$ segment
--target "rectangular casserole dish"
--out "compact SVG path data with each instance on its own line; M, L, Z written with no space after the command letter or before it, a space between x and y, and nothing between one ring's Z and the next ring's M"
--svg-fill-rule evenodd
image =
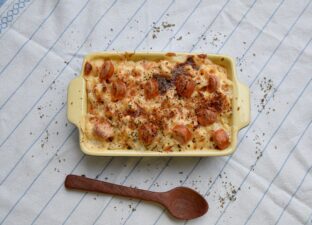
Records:
M83 68L80 76L77 77L70 82L68 89L68 107L67 112L68 120L75 125L76 125L79 131L79 138L81 150L87 155L104 156L189 156L193 157L218 156L223 156L232 154L236 149L238 131L244 127L247 126L250 120L249 88L237 81L234 61L231 57L223 55L217 55L207 54L207 57L214 63L222 66L227 70L229 78L233 83L232 115L231 136L231 143L229 147L223 150L211 149L195 150L176 152L157 152L153 151L123 150L114 150L100 149L93 146L89 143L83 128L84 124L84 119L87 112L87 103L86 82L83 76ZM88 54L84 59L83 66L84 69L86 61L91 61L96 58L118 59L126 54L128 59L135 61L144 59L149 60L156 60L165 59L167 53L157 52L137 52L133 53L111 52L100 52ZM174 53L175 55L179 56L198 55L194 53Z

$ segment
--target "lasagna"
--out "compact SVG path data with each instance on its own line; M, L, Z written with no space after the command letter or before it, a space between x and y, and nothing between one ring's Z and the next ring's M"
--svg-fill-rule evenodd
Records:
M210 61L205 54L184 56L168 53L164 58L155 60L144 59L134 60L125 56L117 59L100 57L88 60L84 63L83 76L86 82L87 102L87 112L85 118L84 131L88 140L102 149L111 150L126 150L159 151L163 152L212 149L224 150L231 144L232 92L232 82L229 78L225 68Z

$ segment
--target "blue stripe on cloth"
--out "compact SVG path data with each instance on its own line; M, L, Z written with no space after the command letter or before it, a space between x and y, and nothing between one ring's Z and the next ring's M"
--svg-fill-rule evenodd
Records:
M49 199L49 200L48 202L40 212L39 214L41 214L43 212L44 208L46 208L49 202L51 202L51 201L56 194L57 192ZM172 1L164 12L161 16L161 18L168 9L170 5L171 6L174 1ZM80 203L82 199L81 199L74 208L75 209L77 208ZM64 222L65 223L69 217L74 211L73 209L70 214ZM104 171L104 170L100 173L101 175ZM39 216L38 214L36 218L40 217ZM86 194L82 197L83 199ZM60 189L61 188L57 189L60 190Z
M163 17L173 4L175 1L176 0L172 0L171 2L166 9L157 20L155 23L155 25L158 24ZM146 38L153 28L153 25L147 32L144 36L142 40L141 40L135 48L134 50L135 52L138 48L143 42Z
M195 169L199 164L202 159L203 158L199 158L193 167L187 175L182 184L183 186L184 184L189 177L193 172ZM165 210L164 208L161 213L153 224L153 225L157 224L162 215L164 214Z
M208 27L208 30L216 20L216 19L221 12L225 7L229 1L227 1L219 11L216 16L212 21ZM184 21L181 26L169 40L165 46L164 46L162 50L164 50L168 44L169 43L170 43L173 37L181 30L180 28L184 26L186 22L187 21ZM196 163L194 168L192 169L190 173L192 173L192 172L196 167L201 160L202 159L201 157L197 163ZM192 10L191 14L186 18L190 18L190 17L194 12L194 10ZM163 211L157 220L158 222L158 220L163 213L165 211ZM188 175L183 183L183 185L186 180L187 180L188 177ZM197 9L199 5L198 3L195 8ZM136 208L140 203L140 202L135 206ZM158 175L158 177L160 176L162 172ZM128 220L130 217L130 216L126 219ZM155 181L154 181L151 186L153 185ZM173 158L170 158L170 162L171 160ZM162 171L164 169L163 167ZM131 214L132 216L132 211Z
M221 13L227 5L231 0L227 0L218 12L214 18L211 22L207 27L203 33L201 34L196 43L192 45L192 48L188 51L192 52L197 45L204 36L212 26Z
M282 6L283 0L274 11L272 15L271 15L269 20L268 20L264 26L265 27L276 12L279 7L280 9L281 4ZM245 13L242 18L241 20L243 20L247 14L248 13ZM240 21L238 25L233 29L236 30L241 21ZM251 7L253 7L254 4L253 3ZM259 35L257 35L256 40L258 36L259 38ZM262 32L262 31L263 30L259 31ZM249 9L248 12L250 9L249 7ZM253 43L255 42L254 40ZM232 33L233 35L233 32Z
M22 195L19 198L13 205L8 212L5 217L1 220L0 224L4 223L4 222L10 214L15 208L17 205L27 193L28 191L31 187L36 181L40 176L45 169L47 168L50 163L54 159L55 155L53 155L53 156L48 162L45 166L45 168L44 166L36 177L26 189ZM69 136L67 137L59 147L57 150L57 152L64 146L67 141L74 133L76 129L73 129Z
M26 76L18 86L6 99L1 105L0 108L0 110L3 109L3 108L15 94L23 85L25 83L35 70L45 58L48 54L54 47L61 38L65 33L68 29L79 16L85 8L90 1L91 0L87 0L85 4L83 6L75 16L65 28L63 31L48 49L45 53L39 60L32 69ZM30 40L30 39L25 42L26 45ZM23 45L22 47L24 47ZM52 14L52 11L51 12Z
M254 2L252 4L244 14L243 16L235 27L230 34L231 35L228 35L226 39L222 44L218 50L217 53L221 53L220 52L228 41L232 36L235 32L236 30L244 19L245 19L246 16L254 6L256 4L257 0L254 0Z
M8 0L0 0L0 8L4 3Z
M132 169L131 169L129 173L121 183L122 186L127 180L130 175L135 169L139 164L143 158L140 158L136 163ZM107 207L113 199L115 197L111 197L109 201L107 201L109 202L105 204L104 208L103 208L98 216L93 223L93 225L98 221Z
M184 26L184 25L186 21L181 25L181 27ZM133 169L132 171L134 171L135 167L139 164L137 164ZM104 208L104 211L101 212L101 214L103 214L105 210ZM76 204L80 204L81 201L80 201ZM142 38L145 39L146 35ZM130 176L132 172L131 173L127 176ZM73 207L76 208L77 208L77 206ZM191 15L193 12L192 10ZM170 158L169 162L171 160ZM196 8L198 7L197 5ZM188 18L189 18L189 17L188 16ZM149 31L148 30L148 32L149 32ZM141 159L140 158L140 160L141 160ZM163 169L164 169L164 168L163 167ZM160 174L159 173L159 175L160 175ZM106 207L107 207L107 206L106 205ZM98 218L99 218L99 217L98 216Z
M276 12L279 7L280 9L281 4L282 6L283 0L274 11L272 15L271 15L269 20L268 20L264 26L265 27ZM246 17L248 11L249 13L250 9L250 7L248 10L243 16L239 22L234 29L234 31L235 31L243 19ZM228 159L226 163L221 170L222 171L225 167L226 166L228 161L229 161L231 157L229 158ZM251 9L254 6L255 2L251 5ZM211 188L216 181L216 179L215 178L213 185L212 183ZM259 33L256 37L256 40L259 36ZM304 10L309 6L307 5ZM300 14L301 16L304 11ZM232 32L230 36L234 33ZM263 30L260 31L260 32L261 33ZM256 41L251 42L253 43Z
M312 1L310 1L303 9L294 22L288 30L286 34L283 38L279 43L277 47L274 49L267 62L269 62L274 55L285 39L289 34L290 32L297 23L303 14L309 6L310 5ZM266 67L267 63L266 64L265 63L259 72L249 85L250 86L252 86L258 77L262 72L265 67Z
M10 10L9 9L4 17L3 15L4 13L1 14L0 23L0 35L4 29L8 28L11 22L13 21L15 15L16 16L21 12L19 11L26 7L26 3L28 3L31 1L29 0L19 0L17 1L10 5L10 6L14 5L13 6Z
M73 55L68 64L65 65L61 71L60 71L58 76L53 80L49 86L45 91L33 105L25 114L21 121L20 121L9 135L5 140L5 141L1 143L0 148L2 147L5 142L14 132L17 128L23 121L27 116L35 107L37 104L47 92L55 80L62 74L65 69L70 63L72 60L77 54L88 39L91 34L94 30L95 28L98 24L117 1L118 0L115 0L105 12L98 20L96 23L92 28L86 37L84 41L74 55ZM48 123L48 126L46 126L44 130L46 130L50 123L52 122L54 118L58 115L65 106L65 103L57 112ZM42 133L44 132L43 130ZM32 145L34 144L33 142ZM39 136L40 138L40 135ZM35 141L36 143L36 140ZM3 184L3 181L2 182Z
M108 50L108 49L115 41L128 25L137 14L140 11L147 1L148 0L144 0L140 5L139 7L134 13L128 20L127 22L122 28L115 36L113 39L107 46L104 50L104 51Z
M15 169L17 166L25 156L32 148L42 136L45 133L47 129L44 129L39 135L31 144L26 150L20 157L14 165L1 181L0 184L0 185L4 185L3 184ZM60 108L57 112L51 119L46 126L49 127L56 117L62 110L64 108Z
M76 56L78 52L79 52L83 45L87 40L87 39L91 33L89 33L89 34L85 40L78 49L72 57L68 62L62 69L57 76L50 84L48 87L43 93L36 101L28 111L24 114L23 118L19 122L4 140L0 145L0 149L2 147L4 143L8 140L17 128L24 120L28 115L34 108L37 104L48 91L52 84L61 76L63 72L71 62ZM35 67L32 70L27 76L22 83L24 83L26 80L40 63L43 59L42 57L37 63ZM114 41L120 34L121 33L118 33L110 44L111 45ZM12 93L11 97L14 96L12 95L18 90L15 90L14 93ZM48 53L48 52L43 56L44 58ZM126 25L125 25L122 30L124 30ZM9 98L5 101L8 102ZM53 48L52 46L49 51ZM19 88L23 85L21 84ZM65 105L64 103L63 108ZM114 3L116 2L115 0ZM145 0L144 3L146 2ZM142 4L141 7L143 6ZM92 30L93 31L94 27ZM60 35L59 38L61 37Z
M86 192L77 203L71 211L69 215L67 216L65 220L62 224L65 224L72 214L80 204L84 198L87 194ZM164 15L172 5L175 1L173 0L168 6L155 23L157 24ZM143 41L147 36L151 30L150 28L146 33L146 36L145 34L142 40L141 40L137 46L138 47ZM103 170L100 174L99 176L101 176L101 174L105 171ZM128 176L131 175L130 173ZM52 199L48 200L51 201L51 200ZM134 167L133 170L135 169Z
M286 205L284 207L277 220L275 224L276 225L277 225L285 212L285 211L291 202L293 198L296 194L302 185L305 180L305 179L311 170L312 168L312 167L311 165L309 169L308 169L303 177L300 182L295 191L294 191Z
M277 133L277 132L286 120L288 117L288 116L294 107L301 97L308 86L310 84L311 80L306 84L306 85L302 91L299 95L294 103L288 111L277 128L271 136L269 140L264 148L262 152L262 154L264 154L266 149L273 138ZM310 43L311 42L311 38L310 40L301 51L292 65L286 74L290 74L289 73L300 57L303 53L304 51ZM242 182L239 186L240 190L241 188L245 182L256 165L258 161L256 159L256 161L251 167L249 171L245 177L244 178ZM226 211L230 204L230 202L228 202L225 207L221 214L218 218L215 224L215 225L218 224L218 223ZM285 76L282 81L284 80L286 76Z
M5 8L0 15L0 19L1 18L3 14L7 13L8 10L13 3L13 1L10 3L9 3L7 7L6 6L6 10Z
M0 77L9 65L13 62L16 57L27 44L42 27L45 23L50 17L53 14L60 2L60 0L58 0L54 7L53 8L47 16L39 25L26 41L24 42L18 50L9 61L1 70L0 73ZM1 105L0 110L2 107Z
M134 17L147 1L148 0L144 0L146 1L143 1L139 7L135 12L133 15L123 27L121 30L124 30L128 24ZM118 32L117 34L110 43L107 47L106 49L118 38L121 33L122 32ZM100 19L104 18L103 17L110 9L114 4L115 4L116 0L111 6L104 14ZM78 49L78 50L73 57L69 62L67 65L68 65L75 56L80 49ZM57 114L64 108L62 107L58 112ZM71 136L71 134L65 139L68 140L69 136ZM54 121L52 120L54 119L50 120L50 122ZM51 162L49 161L47 165L46 166ZM20 198L18 201L19 201L22 199ZM28 191L30 187L29 187L27 191ZM9 172L12 173L12 172L13 171Z
M238 65L240 64L242 60L249 51L258 38L260 37L264 30L271 21L273 17L274 17L276 13L280 8L283 4L285 0L282 0L275 9L264 25L262 27L256 36L245 51L239 59L236 64Z
M1 186L9 176L12 173L19 163L30 150L34 144L38 141L45 131L47 129L44 129L39 135L32 143L29 147L22 155L14 165L13 167L1 182ZM15 127L2 143L1 142L0 149L4 144L14 132L17 128L19 126L29 113L34 107L40 100L41 99L40 97L37 101L30 110L30 111L26 112L26 113L23 118ZM63 32L55 42L56 43L63 34L65 31L80 14L85 8L86 6L89 2L89 0L88 0L80 10L78 13L68 25ZM46 127L47 128L52 122L56 117L62 110L64 108L65 104L64 104L51 119L48 123ZM50 84L46 91L48 91L51 84ZM35 65L37 66L41 61L40 61ZM88 34L90 35L92 31ZM87 37L85 41L86 41L88 37ZM47 51L47 53L45 55L49 53ZM116 2L115 0L114 4ZM97 25L96 23L95 27ZM33 68L32 72L34 70ZM52 49L51 47L50 50Z
M285 36L288 36L289 33L293 28L305 11L310 4L310 3L306 5L300 14L295 21L288 30L286 34L283 38L279 43L277 47L277 48L274 49L274 51L265 63L258 73L257 76L261 75L260 74L268 64L271 59L277 50L281 45L281 43L285 40ZM225 168L228 164L233 156L232 154L231 156L229 156L219 172L208 189L205 195L207 195L216 182L219 178L219 175L223 172ZM239 147L243 139L249 131L253 124L251 124L244 134L243 133L242 137L238 143L237 147ZM248 86L250 87L252 86L254 82L253 82ZM257 118L257 117L256 117L253 122L258 119ZM259 113L257 113L257 115L258 117ZM261 110L260 114L262 112Z
M147 32L147 33L143 38L143 40L145 39L147 35L150 31L149 29ZM186 24L184 23L180 26L182 27ZM167 11L170 6L168 7L167 8L165 11ZM80 200L77 204L80 204L81 201ZM76 206L73 208L77 208L77 205ZM161 18L162 16L162 15L165 13L161 14ZM191 13L192 14L194 11L191 12ZM129 177L131 174L130 172ZM140 42L141 44L142 42L143 41ZM137 48L139 46L138 44ZM171 160L170 158L169 162ZM133 169L135 169L134 167ZM171 5L171 4L170 3L170 5ZM196 8L197 8L197 7L196 6ZM159 19L158 20L159 22ZM186 21L185 20L185 22L186 22ZM111 42L111 44L112 44L112 43ZM137 163L137 165L138 165L138 164ZM164 168L163 167L163 169L164 169ZM160 175L160 174L159 173L159 175ZM84 197L83 196L83 198L84 198ZM104 211L103 210L103 212L104 212ZM72 213L71 212L71 214L72 214Z
M1 40L5 35L13 26L19 19L23 18L22 15L29 9L31 5L33 5L36 0L32 0L34 1L31 1L30 5L29 3L28 5L18 16L14 21L10 24L9 25L5 31L0 33L1 37L0 35L0 42ZM1 15L3 15L2 13Z
M168 159L165 165L160 171L157 175L153 180L151 184L148 188L148 190L150 190L154 184L163 172L169 165L172 160L172 157ZM130 214L127 217L123 224L124 225L126 224L129 219L132 215L135 210L131 210ZM136 209L141 202L141 200L139 200L137 204L132 208Z
M244 224L244 225L248 224L248 223L255 212L258 208L260 204L270 189L273 183L279 175L288 161L290 157L297 148L298 145L308 129L310 127L312 120L311 120L309 124L306 127L300 136L298 140L292 149L288 154L279 170L278 170L276 174L273 178L269 184L267 188L264 192L260 199L257 203L255 207L252 211L250 215L247 218Z
M97 21L93 27L91 29L84 42L81 46L86 42L88 38L94 30L95 28L104 17L110 10L115 4L118 1L116 0L110 5L110 6L102 15ZM69 134L65 140L69 140L68 139L72 134L72 132L76 129L72 129L74 130ZM52 157L49 161L47 165L45 166L47 167L51 159L52 161L53 157ZM19 200L20 202L21 197ZM61 111L60 109L59 113ZM31 182L34 183L34 182L35 181ZM29 189L31 187L30 185ZM11 174L11 171L10 172Z
M32 222L31 225L33 225L35 223L42 213L50 203L51 201L56 195L63 186L63 182L62 182L57 189L53 194L52 196L36 216ZM110 159L103 168L100 173L101 175L104 172L111 163L113 161L113 157L110 158ZM71 170L69 174L73 173L78 166L81 162L82 162L83 156L76 164L72 170ZM87 193L86 191L83 195L83 196L80 201L82 200ZM65 222L67 220L66 218ZM65 223L64 221L63 224Z
M225 7L229 2L229 1L230 0L226 1L224 5L221 8L210 24L208 26L204 32L200 37L202 37L205 32L207 32L208 28L209 30L210 28L216 20L217 18L223 10ZM203 158L200 158L193 168L190 173L191 174L197 166L201 160ZM156 220L157 221L153 224L156 224L164 212L164 209L162 212ZM172 39L171 37L171 40L164 46L163 51L166 48ZM192 46L194 47L198 44L200 39L199 39L195 45ZM189 175L185 178L185 179L183 183L184 184L186 180L187 180ZM180 31L178 30L174 36L173 37ZM245 18L243 17L247 14L245 13L246 14L242 17ZM252 4L251 8L253 6ZM160 173L159 176L161 175ZM127 220L129 219L128 217ZM153 183L152 184L153 186Z
M202 1L202 0L198 1L197 3L191 12L185 19L182 24L176 32L177 34L185 24L193 14L198 8L200 4ZM162 51L168 46L171 41L175 36L171 36L173 37L170 37L167 43L162 49Z
M45 128L25 152L23 154L19 159L18 161L13 167L10 171L1 182L2 185L10 174L11 174L18 164L24 157L32 147L39 139L44 132L45 132L48 127L54 120L57 115L64 109L65 105L64 103L63 105L51 119L48 123L48 124ZM120 34L120 31L114 38L113 40L107 48L117 39ZM69 62L63 69L67 66L76 55L79 51L81 49L78 49L76 53L73 56ZM121 30L124 30L126 26L131 20L131 18L127 23ZM139 9L140 8L146 3L146 0L140 5ZM134 13L137 14L138 10ZM113 6L112 4L111 6L108 10ZM92 31L88 34L90 35ZM88 40L88 36L85 41L86 42L87 38ZM61 74L63 71L62 69ZM114 4L116 2L115 0ZM107 10L106 13L108 12ZM33 106L32 108L34 108Z
M187 17L187 18L182 24L171 38L169 38L169 40L166 45L161 49L164 50L172 40L174 37L181 29L186 23L187 21L196 10L200 4L200 0L197 5L195 7ZM229 1L227 1L227 2L221 9L218 13L217 15L219 15L222 10L223 10L225 6ZM161 171L158 175L157 177L159 177L164 169L167 167L165 166L164 166ZM128 217L127 216L126 222L131 217L132 213L132 211ZM151 188L155 181L151 184L150 188ZM140 203L140 202L135 206L136 208ZM169 159L168 164L172 159L171 157L170 160ZM199 163L199 162L201 159L197 162ZM215 20L214 18L213 23ZM124 225L126 223L125 221ZM131 175L130 173L129 176ZM195 169L194 167L193 169ZM192 169L191 171L193 171ZM212 26L212 23L211 24Z

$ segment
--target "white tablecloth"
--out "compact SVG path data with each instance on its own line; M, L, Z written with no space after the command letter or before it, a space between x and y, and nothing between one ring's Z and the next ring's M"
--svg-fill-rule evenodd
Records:
M196 0L192 1L144 0L129 1L125 0L106 1L86 0L76 1L4 0L0 9L0 206L0 224L128 224L232 224L312 224L312 151L312 131L310 126L312 117L312 63L312 6L310 0L276 0L272 1L258 0ZM228 54L236 58L239 80L250 86L252 120L249 126L240 132L237 152L229 157L207 158L117 158L84 156L79 149L77 130L66 120L66 106L67 84L80 72L83 56L89 52L106 50L185 51ZM68 173L76 174L155 191L162 191L182 185L194 188L205 196L211 206L209 212L202 217L191 221L179 221L174 219L162 208L156 205L131 199L65 190L63 183Z

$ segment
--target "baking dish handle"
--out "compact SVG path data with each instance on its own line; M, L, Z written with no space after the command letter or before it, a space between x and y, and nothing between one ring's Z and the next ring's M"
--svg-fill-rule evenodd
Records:
M238 82L238 109L237 107L238 113L238 124L237 122L238 129L241 129L248 125L250 121L250 99L249 88L245 85Z
M84 97L83 78L81 77L77 77L71 81L68 88L67 105L67 116L69 121L79 127L79 124L84 111L84 101L83 103Z

